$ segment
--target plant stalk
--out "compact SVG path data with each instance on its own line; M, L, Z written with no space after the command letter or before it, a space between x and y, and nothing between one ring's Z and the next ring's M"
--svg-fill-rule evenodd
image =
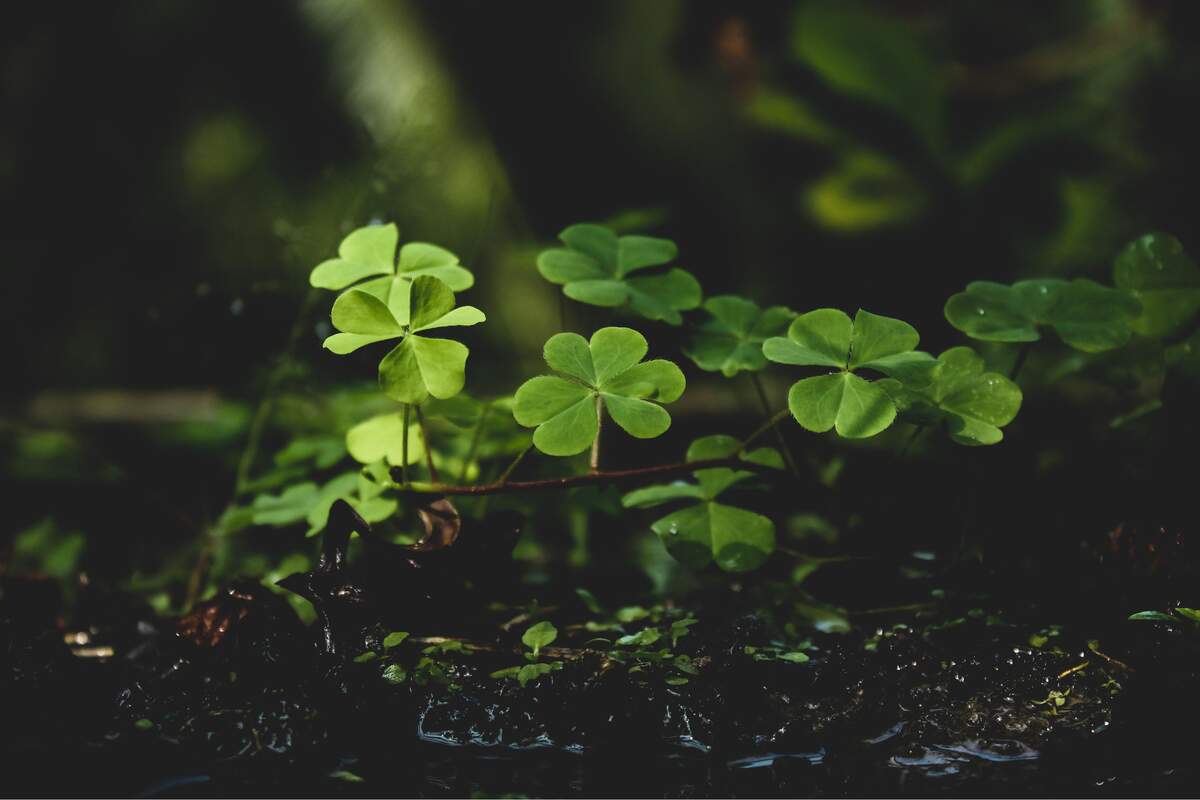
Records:
M402 419L402 434L401 459L402 463L400 468L401 474L401 485L408 485L408 467L409 455L408 451L409 437L410 409L410 404L403 404Z
M785 462L789 471L795 479L799 481L801 477L797 463L783 433L776 424L771 426L775 435ZM764 416L771 417L771 407L760 374L752 371L749 374L759 400Z
M433 452L430 445L430 440L425 421L424 415L419 405L415 407L416 416L422 439L423 446L425 451L426 464L431 480L436 483L440 483L440 479L433 458Z
M1033 342L1024 342L1020 347L1016 358L1008 376L1010 380L1015 381L1018 375L1023 367L1032 348Z
M457 482L465 485L468 472L477 455L481 442L482 434L487 416L491 409L490 403L483 405L480 413L480 417L476 424L472 435L472 439Z
M589 462L589 468L592 473L599 473L600 451L601 437L603 432L604 414L603 400L601 395L597 394L595 400L595 406L597 421L597 432L592 444Z

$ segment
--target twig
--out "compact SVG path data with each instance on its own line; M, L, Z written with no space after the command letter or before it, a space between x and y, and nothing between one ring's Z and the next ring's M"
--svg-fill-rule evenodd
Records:
M546 489L564 489L593 484L612 483L687 474L697 470L724 467L763 473L776 472L775 468L741 460L736 456L660 465L635 469L594 472L578 475L527 481L497 481L492 483L464 486L414 482L397 488L401 491L422 494L463 495L472 496Z
M1008 376L1010 380L1014 381L1023 367L1032 348L1032 342L1024 342L1020 347L1015 361Z
M507 484L510 477L529 452L533 449L532 443L525 447L503 471L496 482L498 485L503 486Z

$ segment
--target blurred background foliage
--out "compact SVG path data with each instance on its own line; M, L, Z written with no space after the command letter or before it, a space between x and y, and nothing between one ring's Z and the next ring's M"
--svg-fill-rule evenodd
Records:
M381 0L285 2L22 4L0 29L0 183L4 189L6 367L0 424L6 508L0 546L6 568L67 576L77 566L157 595L163 608L176 603L198 556L214 562L213 574L279 575L304 566L303 526L258 532L258 544L235 550L211 544L242 496L284 485L289 465L320 458L353 425L380 411L370 356L334 359L319 348L329 328L326 300L308 289L307 276L349 230L371 221L396 221L403 239L437 242L455 252L478 278L468 300L488 311L488 325L464 333L472 350L467 389L477 396L503 395L541 368L540 344L560 327L558 289L539 279L533 260L563 226L586 219L671 237L708 296L737 291L766 305L864 307L913 322L933 353L961 341L942 317L942 303L971 280L1053 276L1110 279L1112 258L1123 243L1146 230L1170 230L1196 253L1191 187L1200 183L1200 117L1190 113L1200 72L1200 5L1186 0L771 2L605 0L598 3ZM689 386L666 446L681 453L691 434L759 411L751 388L688 368ZM1124 389L1072 383L1044 404L1100 403L1094 420L1079 423L1084 439L1142 399L1135 374ZM1114 484L1153 458L1154 430L1142 429L1105 451ZM845 446L809 436L801 449L816 488L838 483ZM1066 437L1038 442L1038 475L1088 457ZM856 488L818 510L842 524L859 518L872 473L865 469ZM587 502L579 500L558 543L565 563L579 567ZM653 538L633 538L649 580L661 590L672 582ZM601 310L571 306L566 327L586 332L610 319ZM832 524L810 515L793 520L797 538L828 535ZM675 353L679 332L659 328L650 337L657 355ZM517 556L545 557L525 542ZM645 448L613 460L646 460ZM308 444L277 457L295 439Z

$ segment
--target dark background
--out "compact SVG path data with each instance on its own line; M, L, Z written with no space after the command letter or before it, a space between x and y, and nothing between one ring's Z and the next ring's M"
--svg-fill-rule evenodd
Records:
M859 306L912 321L933 353L962 340L941 316L944 300L970 280L1052 275L1110 280L1112 256L1125 241L1148 230L1169 230L1195 251L1193 188L1200 177L1198 86L1200 6L1192 2L761 2L339 2L22 4L0 25L0 186L3 192L5 370L1 403L6 512L0 543L41 524L82 536L91 564L115 574L162 569L164 545L189 548L228 503L247 430L265 390L307 394L370 383L371 358L333 359L320 349L328 298L309 298L306 275L348 231L371 220L396 220L403 238L438 242L457 252L478 277L472 300L490 313L486 331L470 331L472 391L508 392L538 367L541 342L559 327L557 292L537 277L533 257L567 223L609 219L674 239L708 295L733 292L798 308ZM1108 434L1107 420L1136 406L1143 386L1085 387L1087 404L1068 392L1032 395L1009 436L1025 443L989 462L1013 498L996 513L1004 526L1048 502L1055 506L1023 535L1037 539L1055 519L1084 516L1097 529L1116 515L1152 513L1151 484L1165 430L1153 421L1122 438ZM674 444L716 419L737 419L753 395L692 370ZM920 506L950 503L932 486L963 471L960 455L934 457L923 479L930 496L887 506L906 543L958 534L913 530ZM887 462L867 460L857 480L832 506L869 508ZM837 444L797 436L816 464L837 456ZM568 326L588 331L605 317L573 306ZM1074 414L1073 426L1037 422L1045 410ZM1087 463L1086 478L1036 483ZM655 349L668 353L679 332L659 330ZM283 442L287 427L271 418L267 438ZM781 403L786 375L771 385Z

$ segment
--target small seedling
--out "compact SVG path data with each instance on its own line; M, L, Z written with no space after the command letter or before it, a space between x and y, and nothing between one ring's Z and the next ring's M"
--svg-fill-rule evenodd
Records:
M491 673L491 677L497 679L515 678L522 688L550 672L561 670L564 664L561 660L546 662L539 661L542 649L557 640L558 631L550 621L542 621L530 627L522 636L522 643L531 651L524 654L527 664L503 669Z

